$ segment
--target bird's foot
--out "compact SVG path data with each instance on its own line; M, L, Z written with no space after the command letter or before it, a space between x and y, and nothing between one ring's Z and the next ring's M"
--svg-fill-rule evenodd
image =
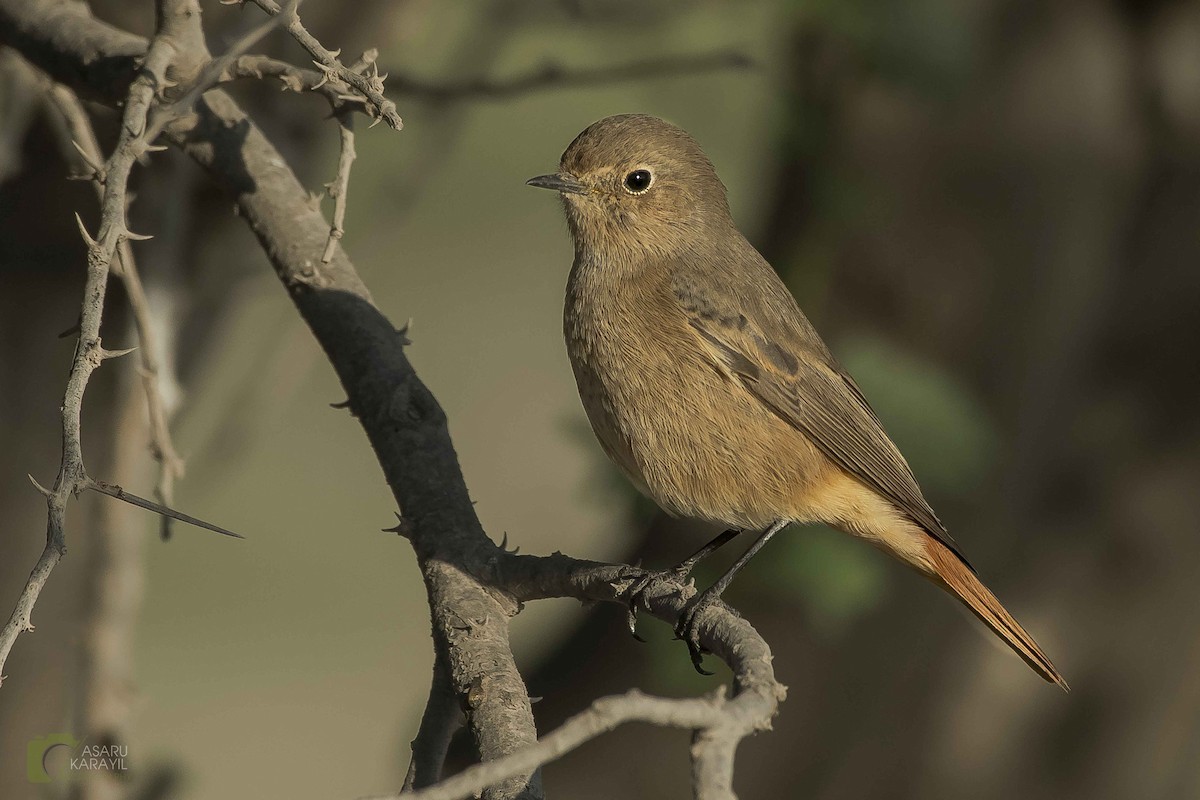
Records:
M698 622L706 610L719 600L720 595L706 590L685 607L675 627L675 637L684 641L688 648L693 667L702 675L709 676L715 674L703 668L702 663L704 654L708 651L703 648L700 642Z
M638 570L638 574L631 585L626 591L627 603L627 626L632 636L641 643L646 641L637 632L637 613L640 608L647 608L645 601L645 593L653 584L659 581L665 581L686 586L692 565L685 563L668 569L655 571Z

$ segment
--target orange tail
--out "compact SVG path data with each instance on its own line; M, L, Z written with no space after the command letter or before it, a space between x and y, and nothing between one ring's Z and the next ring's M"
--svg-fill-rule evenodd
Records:
M932 572L929 577L956 597L965 605L1043 678L1069 692L1069 686L1053 664L1031 637L962 560L934 537L926 535L924 545Z

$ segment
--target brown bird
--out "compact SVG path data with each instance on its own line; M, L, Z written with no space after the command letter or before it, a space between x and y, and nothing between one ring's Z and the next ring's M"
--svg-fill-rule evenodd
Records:
M699 612L719 597L737 573L778 531L791 523L822 522L864 540L905 563L959 599L1041 676L1067 690L1067 683L1033 639L985 587L924 498L911 471L852 378L838 364L773 269L736 228L727 203L726 190L699 144L682 129L648 115L605 117L584 130L563 153L558 173L530 179L527 184L560 192L576 253L566 292L563 331L584 408L602 448L637 487L670 513L719 523L730 528L673 570L686 577L695 563L743 531L759 531L758 538L723 577L692 601L675 630L687 643L697 670L701 656L696 627Z

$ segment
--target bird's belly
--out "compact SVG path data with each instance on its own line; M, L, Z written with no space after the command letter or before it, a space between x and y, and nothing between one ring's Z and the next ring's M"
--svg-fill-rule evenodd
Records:
M826 463L804 436L781 420L742 387L729 381L698 355L664 346L659 354L637 354L626 363L619 352L597 358L584 355L572 359L580 395L591 425L604 450L638 488L669 512L746 529L761 529L782 518L801 519L805 516L799 505Z

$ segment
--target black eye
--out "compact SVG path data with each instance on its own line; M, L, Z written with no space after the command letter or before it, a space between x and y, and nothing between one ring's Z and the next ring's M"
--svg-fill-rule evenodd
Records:
M624 184L628 191L635 194L640 194L646 191L650 186L653 180L652 174L648 170L640 169L628 174L624 180Z

